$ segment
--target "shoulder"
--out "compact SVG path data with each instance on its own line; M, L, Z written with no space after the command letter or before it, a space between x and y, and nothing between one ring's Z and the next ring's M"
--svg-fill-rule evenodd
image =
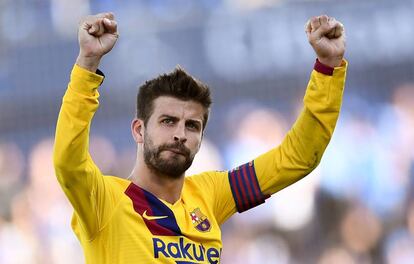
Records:
M123 190L124 192L127 188L131 183L131 181L127 179L122 178L115 176L108 175L104 175L104 181L107 186L110 186L115 189L118 189L123 192Z
M186 175L185 181L185 185L193 187L200 187L204 189L204 188L209 187L213 187L215 186L223 180L228 178L228 171L207 171L198 174L187 176Z
M228 173L228 171L222 171L216 170L218 171L207 171L197 174L186 176L185 179L186 182L196 182L200 180L207 179L211 179L217 177L219 177L223 175L227 175Z

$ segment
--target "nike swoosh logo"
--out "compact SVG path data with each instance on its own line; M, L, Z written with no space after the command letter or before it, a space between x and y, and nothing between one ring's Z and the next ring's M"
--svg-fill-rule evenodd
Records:
M142 215L143 218L149 220L157 220L166 218L169 216L149 216L147 215L147 211L146 209Z

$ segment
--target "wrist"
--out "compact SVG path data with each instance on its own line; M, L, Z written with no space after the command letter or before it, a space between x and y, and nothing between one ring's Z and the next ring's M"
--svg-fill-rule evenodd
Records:
M331 67L324 64L319 61L319 59L316 59L314 66L314 70L325 75L332 76L334 71L334 67Z
M101 58L103 57L99 56L87 56L83 55L80 53L77 58L76 60L76 64L82 68L83 68L91 72L96 72L99 66Z
M337 56L339 57L327 58L322 58L318 57L319 62L325 65L333 68L338 67L342 65L343 57L341 56Z

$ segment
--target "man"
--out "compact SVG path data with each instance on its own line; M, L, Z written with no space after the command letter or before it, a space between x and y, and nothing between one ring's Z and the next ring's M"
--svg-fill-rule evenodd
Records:
M137 103L137 116L133 121L131 127L133 137L137 145L136 165L129 180L103 175L94 163L88 151L89 131L92 118L98 107L98 89L104 78L98 68L101 58L112 49L118 37L116 20L110 12L85 18L80 24L79 33L80 52L73 70L58 119L54 151L54 163L57 177L64 191L74 208L72 227L82 245L88 263L219 263L222 245L220 225L237 211L242 212L264 202L267 197L307 175L317 166L334 130L341 104L347 63L343 59L345 44L342 24L327 16L314 17L305 25L308 39L316 53L317 59L304 99L304 108L298 119L287 135L282 144L250 162L228 172L212 171L189 177L184 176L200 146L208 116L211 101L208 87L178 68L170 74L165 74L147 82L140 87Z

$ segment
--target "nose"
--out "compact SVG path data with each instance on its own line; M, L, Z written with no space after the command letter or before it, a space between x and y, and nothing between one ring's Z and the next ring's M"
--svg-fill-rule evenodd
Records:
M175 142L185 143L187 140L185 131L185 127L183 126L177 126L177 128L175 132L173 137Z

